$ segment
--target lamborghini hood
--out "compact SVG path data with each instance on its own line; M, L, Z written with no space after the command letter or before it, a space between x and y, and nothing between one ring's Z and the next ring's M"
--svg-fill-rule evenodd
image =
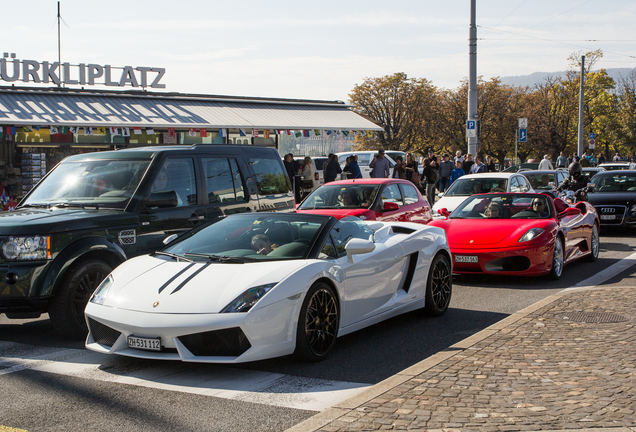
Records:
M305 260L272 261L238 264L211 262L200 260L193 262L177 261L168 257L143 256L129 260L120 266L112 273L113 281L104 301L104 306L148 313L192 314L207 313L218 313L233 300L247 289L261 285L279 282L306 264Z

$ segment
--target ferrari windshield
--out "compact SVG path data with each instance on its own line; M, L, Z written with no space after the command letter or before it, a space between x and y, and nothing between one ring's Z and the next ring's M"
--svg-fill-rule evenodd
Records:
M238 263L268 260L278 260L301 259L306 258L325 225L332 219L327 216L294 214L254 214L244 213L230 216L210 225L163 249L162 252L186 258L207 258L213 261Z
M596 191L601 192L636 192L636 173L624 173L617 171L612 174L600 174L593 177L591 181L595 186Z
M298 209L300 210L323 209L336 209L369 208L375 200L377 193L381 186L380 184L372 184L354 183L356 184L338 185L324 185L313 191L303 202Z
M477 177L463 178L456 179L447 191L444 196L470 196L474 194L492 192L506 192L507 190L508 178L493 178L481 175Z
M475 195L465 201L456 209L450 214L450 219L543 219L552 217L552 208L549 197L539 194L497 194L495 195Z
M149 160L89 160L62 162L44 179L39 183L21 205L25 206L91 206L123 209L131 198L146 170L150 162Z

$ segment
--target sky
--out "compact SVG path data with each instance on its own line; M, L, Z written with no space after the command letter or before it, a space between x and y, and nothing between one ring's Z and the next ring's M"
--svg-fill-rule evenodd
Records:
M164 91L201 94L347 101L350 91L365 79L403 72L414 78L425 78L440 88L455 89L469 76L468 46L471 0L324 0L318 1L288 0L61 0L61 62L165 68ZM605 55L594 68L636 68L636 2L632 0L476 0L478 35L477 73L487 79L566 70L569 65L567 58L573 53L601 49ZM4 18L0 31L1 53L15 53L20 60L56 61L58 57L57 0L0 0Z

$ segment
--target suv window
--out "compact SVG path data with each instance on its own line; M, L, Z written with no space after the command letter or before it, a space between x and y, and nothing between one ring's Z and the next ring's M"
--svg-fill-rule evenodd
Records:
M235 159L222 158L202 158L204 172L209 203L215 203L244 201L245 197L242 180Z
M197 205L197 199L196 182L194 168L194 162L192 158L166 158L159 170L151 187L151 193L155 192L174 191L178 199L178 207L193 205Z
M281 165L280 160L272 159L271 159L261 155L250 157L249 162L255 174L258 191L260 195L269 195L286 193L290 190L288 184L289 180Z

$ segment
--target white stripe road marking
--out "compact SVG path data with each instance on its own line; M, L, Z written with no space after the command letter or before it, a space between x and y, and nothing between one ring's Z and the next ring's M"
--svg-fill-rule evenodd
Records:
M602 271L578 283L573 287L565 289L564 291L577 290L586 287L595 287L602 284L627 269L636 264L636 252L628 256L619 260L619 261Z
M33 357L0 357L0 371L0 376L28 369L38 371L82 378L182 392L304 410L321 411L351 397L367 388L370 384L335 381L292 376L281 374L206 364L193 364L174 362L154 363L149 367L140 362L117 356L111 356L80 349L65 349Z

